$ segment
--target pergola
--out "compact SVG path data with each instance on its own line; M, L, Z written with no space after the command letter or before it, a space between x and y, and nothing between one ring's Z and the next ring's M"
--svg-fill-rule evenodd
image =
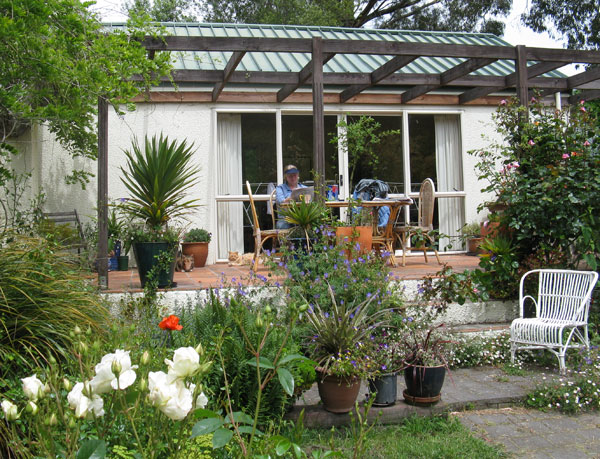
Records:
M207 102L229 101L227 87L234 88L242 85L265 88L265 92L248 96L245 100L278 103L297 101L312 103L313 113L313 160L318 176L323 177L325 168L324 103L358 103L386 99L384 103L413 104L473 105L497 103L497 98L491 95L505 90L514 91L522 104L526 107L534 89L542 96L567 93L569 103L600 98L600 51L537 48L522 46L477 45L345 39L305 38L214 37L194 36L166 36L158 38L147 37L143 42L151 60L157 52L173 51L194 52L227 52L230 56L223 70L178 69L172 72L173 81L179 84L210 85L211 90L193 93L150 93L150 97L165 100ZM108 156L107 152L108 110L105 100L99 103L98 207L99 237L98 255L99 286L107 286L108 273L107 252L107 182ZM250 72L237 70L243 58L254 53L301 53L310 55L310 61L299 71L260 71ZM324 72L324 65L339 54L383 56L386 62L370 72ZM423 73L403 73L398 71L420 57L453 58L457 64L443 71ZM512 61L514 70L504 75L480 75L472 73L498 61ZM569 77L553 71L569 64L582 64L586 70ZM374 94L368 90L376 88L386 90L386 94Z

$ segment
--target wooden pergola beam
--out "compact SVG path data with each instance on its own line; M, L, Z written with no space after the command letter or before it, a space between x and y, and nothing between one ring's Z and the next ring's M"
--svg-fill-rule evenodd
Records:
M459 98L459 104L465 104L479 98L504 89L517 85L519 76L517 71L505 77L504 85L495 87L478 87L463 93ZM527 66L526 76L524 70L522 73L527 80L550 71L563 66L563 64L559 62L541 62L528 67Z
M231 77L233 73L239 64L246 53L242 51L234 51L232 55L228 61L226 66L223 72L223 76L221 80L216 83L213 89L212 96L212 101L215 102L217 101L219 95Z
M365 84L353 85L344 90L340 95L340 102L344 103L354 96L379 82L416 59L418 55L413 55L411 56L396 56L378 68L371 72L369 82Z
M515 48L508 46L498 46L427 43L356 40L328 40L323 40L323 54L365 54L398 56L403 55L412 55L436 57L515 59ZM312 39L235 37L192 37L166 36L164 37L147 37L141 42L148 50L165 51L227 51L264 52L298 52L310 54L312 50ZM528 61L552 61L561 62L565 65L575 63L600 64L600 53L592 50L572 50L537 48L528 48L525 57Z
M406 103L420 96L440 87L445 86L457 79L496 61L496 59L486 58L472 58L474 59L469 59L454 67L442 73L439 78L439 82L436 84L416 86L401 94L402 103Z
M297 89L311 78L313 71L313 60L311 59L301 70L298 74L297 82L293 83L289 83L279 90L277 94L277 101L282 102ZM329 60L336 55L331 53L323 55L323 60L322 65L326 64Z

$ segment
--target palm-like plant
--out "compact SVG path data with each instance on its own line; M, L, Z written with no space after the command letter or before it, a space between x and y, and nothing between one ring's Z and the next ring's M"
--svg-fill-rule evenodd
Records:
M297 227L303 232L307 242L307 247L310 248L309 240L309 236L312 229L317 228L327 220L327 210L320 202L316 201L306 202L302 200L298 202L293 201L287 206L280 210L280 215L284 217L285 221Z
M199 171L199 167L191 165L194 151L193 144L188 147L185 140L179 143L175 140L170 143L167 136L161 134L158 139L156 135L150 139L146 136L143 151L136 138L132 141L132 149L125 151L127 162L126 166L121 168L123 175L121 179L131 194L131 198L123 205L124 210L133 217L142 219L147 225L153 228L165 226L170 219L182 216L185 211L198 206L195 199L186 199L186 192L197 183L196 175Z

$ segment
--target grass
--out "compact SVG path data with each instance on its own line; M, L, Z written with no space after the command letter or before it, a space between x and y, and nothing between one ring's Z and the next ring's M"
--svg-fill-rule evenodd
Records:
M454 458L475 457L479 459L508 457L503 451L477 438L454 417L413 417L408 419L401 424L385 426L377 426L367 435L365 450L368 454L369 459L410 458ZM333 431L313 430L306 429L302 441L302 445L305 451L336 449L343 453L343 457L353 458L354 441L349 428L342 428Z

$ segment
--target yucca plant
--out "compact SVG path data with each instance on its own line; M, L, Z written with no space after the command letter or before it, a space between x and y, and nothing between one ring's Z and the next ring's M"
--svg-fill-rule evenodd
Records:
M188 146L185 140L179 142L175 140L170 142L167 136L161 134L158 138L154 136L150 139L146 136L143 150L136 139L133 140L131 150L125 150L127 161L126 167L121 167L122 176L121 180L132 196L123 204L123 209L133 217L141 219L151 228L163 227L171 220L182 215L190 209L198 207L197 199L187 199L187 191L198 182L196 177L200 167L193 165L194 144Z
M301 231L307 242L307 248L310 248L309 238L314 229L326 222L327 218L328 212L324 205L317 201L306 202L302 200L298 202L293 201L287 206L283 207L280 211L280 215L284 217L285 221L295 226L298 229L293 229L288 236L293 237L297 231Z
M35 366L52 356L58 359L69 355L76 326L83 331L89 328L92 333L99 336L108 322L108 311L94 288L66 252L61 252L59 245L42 238L36 238L13 234L9 242L0 247L0 361L4 362L1 373L6 377L20 368Z

